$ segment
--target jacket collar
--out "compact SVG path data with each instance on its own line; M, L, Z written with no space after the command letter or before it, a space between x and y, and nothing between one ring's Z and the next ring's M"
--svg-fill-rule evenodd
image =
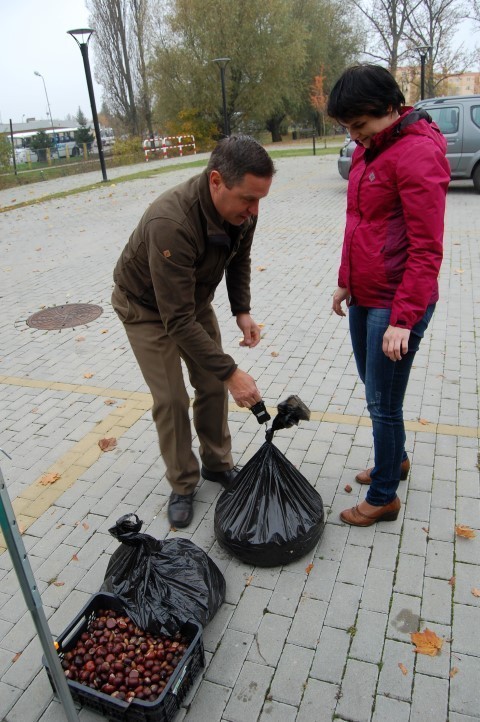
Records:
M425 120L430 124L433 120L425 110L417 110L410 106L403 107L401 115L390 125L372 138L370 146L365 152L366 159L370 160L396 139L404 135L407 128L411 125L421 120Z
M199 197L200 205L205 224L205 228L208 244L219 246L223 246L230 249L233 240L235 243L250 224L250 220L245 221L241 226L233 226L224 220L217 211L212 200L209 185L209 177L206 169L199 177Z

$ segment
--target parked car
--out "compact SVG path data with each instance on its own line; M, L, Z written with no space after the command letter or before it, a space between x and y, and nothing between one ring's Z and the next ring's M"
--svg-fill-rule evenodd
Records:
M447 140L447 157L450 163L452 180L472 180L476 192L480 194L480 95L471 95L467 96L446 96L419 101L414 107L425 109L437 124Z
M447 140L447 158L450 164L452 180L472 180L476 192L480 194L480 95L448 96L426 99L418 102L414 107L425 109L437 124ZM357 145L347 137L345 143L341 150L338 160L338 170L343 179L348 179L353 151Z
M338 169L341 177L348 181L349 174L352 160L352 156L357 144L351 139L348 133L345 139L345 142L340 151L338 162Z

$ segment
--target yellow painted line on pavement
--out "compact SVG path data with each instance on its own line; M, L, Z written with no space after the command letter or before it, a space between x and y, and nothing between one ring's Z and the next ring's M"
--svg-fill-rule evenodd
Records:
M54 390L122 400L124 403L116 407L66 453L44 471L42 475L19 495L12 503L21 533L25 532L44 512L48 510L65 491L73 486L80 476L96 462L102 453L98 443L102 438L111 437L118 439L129 429L151 408L152 400L149 393L127 391L120 389L99 387L82 384L75 384L9 376L0 376L0 385L5 385ZM406 421L405 426L407 430L417 433L441 434L461 437L480 438L480 428L413 421ZM366 427L372 426L368 417L338 413L311 411L310 421ZM60 474L60 478L51 485L46 486L40 483L42 477L47 474ZM250 410L241 408L231 401L229 405L229 412L248 414ZM0 532L0 555L6 550L4 538ZM277 413L276 407L267 407L272 417Z

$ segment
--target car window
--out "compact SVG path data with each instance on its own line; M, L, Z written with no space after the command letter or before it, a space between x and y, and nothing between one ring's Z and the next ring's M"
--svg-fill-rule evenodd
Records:
M459 107L435 107L426 109L429 114L439 127L443 134L457 133L459 124Z
M480 105L478 106L472 106L471 111L471 115L473 123L477 126L480 127Z

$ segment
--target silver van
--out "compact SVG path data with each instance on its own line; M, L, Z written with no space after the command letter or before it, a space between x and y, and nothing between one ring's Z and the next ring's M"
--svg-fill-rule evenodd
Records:
M447 140L447 157L450 163L452 180L465 180L472 179L476 193L480 193L480 95L470 95L466 96L446 96L422 100L416 103L414 107L425 109L437 124Z

